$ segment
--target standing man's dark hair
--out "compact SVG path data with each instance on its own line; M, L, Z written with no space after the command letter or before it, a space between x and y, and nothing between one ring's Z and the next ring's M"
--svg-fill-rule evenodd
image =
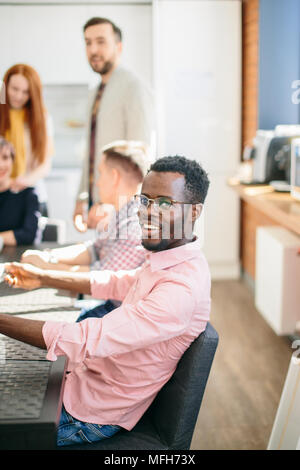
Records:
M110 24L112 27L114 33L118 42L122 42L122 32L118 26L110 20L106 18L98 17L93 17L84 24L83 31L85 32L87 28L93 26L101 24Z

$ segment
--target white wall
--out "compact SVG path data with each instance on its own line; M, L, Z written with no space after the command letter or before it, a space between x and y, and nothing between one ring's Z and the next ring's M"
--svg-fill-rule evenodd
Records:
M101 16L108 17L120 27L124 35L124 44L123 59L124 63L134 70L150 84L152 80L152 30L151 5L147 4L118 5L114 4L82 5L48 4L42 5L0 5L0 42L1 46L0 67L0 77L13 64L22 62L27 63L36 68L44 84L77 83L89 83L94 84L98 79L97 75L92 72L86 60L83 33L83 26L87 20L94 16Z
M235 173L240 157L241 95L241 9L240 2L232 1L202 1L198 2L186 0L172 1L161 0L155 3L156 32L155 41L155 83L158 96L159 140L159 154L169 155L180 154L198 160L209 174L211 183L206 205L204 225L204 251L209 261L214 278L239 277L239 199L227 185L226 180Z

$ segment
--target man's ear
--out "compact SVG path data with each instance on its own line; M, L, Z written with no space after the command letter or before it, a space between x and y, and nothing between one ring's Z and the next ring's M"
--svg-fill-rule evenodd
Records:
M197 203L199 204L192 204L192 222L195 222L200 216L202 211L203 205L202 203Z
M119 57L122 53L123 49L123 44L120 40L117 44L117 49Z
M111 169L111 181L112 187L117 187L119 184L121 177L120 171L115 167L114 167L112 168Z

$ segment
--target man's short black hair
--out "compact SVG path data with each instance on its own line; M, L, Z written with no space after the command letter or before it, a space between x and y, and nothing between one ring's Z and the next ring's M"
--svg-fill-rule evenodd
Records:
M155 161L150 167L149 171L162 172L171 172L183 174L185 178L185 186L186 196L189 200L185 202L194 203L204 203L210 182L207 174L197 161L189 159L183 156L176 155L174 156L166 156Z
M110 20L106 18L100 17L94 17L92 18L86 22L83 28L84 32L85 32L88 27L101 24L110 24L112 27L114 33L118 42L122 42L122 33L119 27L116 25Z

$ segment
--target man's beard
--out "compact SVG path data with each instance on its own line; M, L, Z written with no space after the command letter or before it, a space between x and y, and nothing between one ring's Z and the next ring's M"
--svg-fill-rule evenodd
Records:
M166 249L169 245L170 244L170 240L165 239L161 239L158 243L154 244L150 242L151 243L147 243L147 239L142 239L141 242L142 246L146 249L150 251L154 251L154 252L158 251L162 251Z
M114 62L109 60L105 62L104 63L102 66L94 66L91 64L90 64L93 70L101 75L105 75L111 71L114 66Z

